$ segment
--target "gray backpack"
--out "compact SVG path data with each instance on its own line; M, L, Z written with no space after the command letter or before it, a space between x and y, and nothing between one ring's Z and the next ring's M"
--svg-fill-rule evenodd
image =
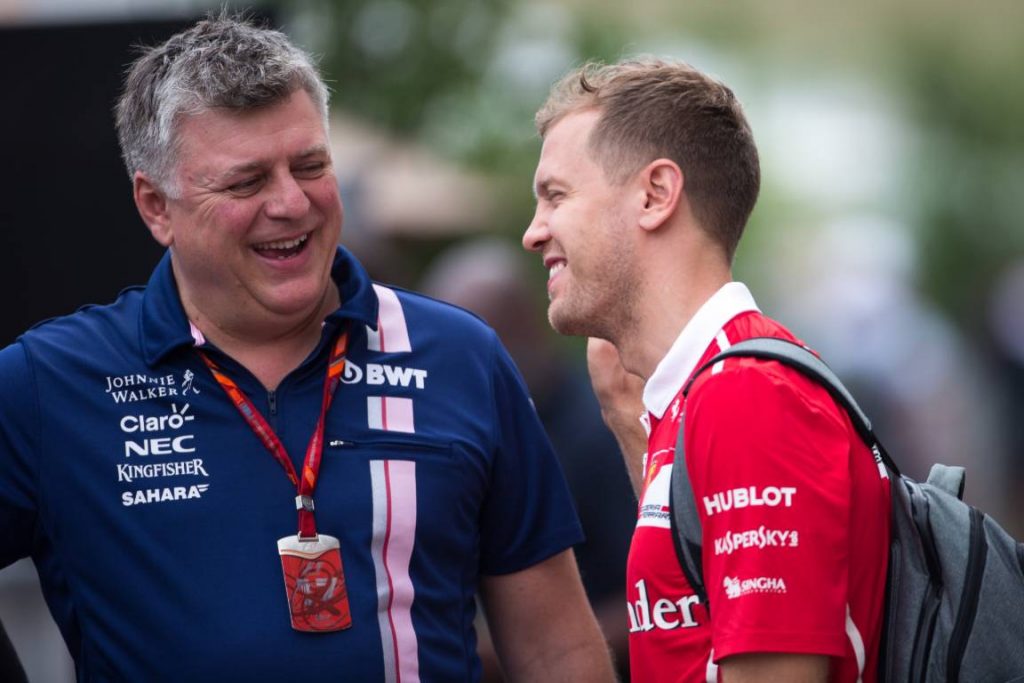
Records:
M962 502L965 471L960 467L934 465L925 484L902 475L872 431L871 423L838 378L816 355L798 344L776 338L756 338L737 343L696 370L684 389L686 395L699 374L722 359L738 356L778 361L798 370L824 386L849 415L856 430L874 454L875 460L887 468L891 484L892 520L883 636L879 661L881 681L925 683L953 682L978 683L1024 682L1024 547L983 512ZM702 533L685 461L683 438L684 417L680 427L670 485L671 526L679 559L689 583L710 614L701 563Z

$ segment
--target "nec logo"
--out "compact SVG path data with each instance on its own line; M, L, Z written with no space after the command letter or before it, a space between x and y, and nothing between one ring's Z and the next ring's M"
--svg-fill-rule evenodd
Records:
M413 385L418 389L424 389L428 374L426 370L386 364L367 363L364 370L350 361L346 361L341 381L347 384L355 384L365 381L369 385L383 385L407 387Z
M137 441L129 440L124 441L125 450L124 457L139 456L183 454L195 453L196 449L192 444L195 435L188 434L175 437L160 437L148 438Z

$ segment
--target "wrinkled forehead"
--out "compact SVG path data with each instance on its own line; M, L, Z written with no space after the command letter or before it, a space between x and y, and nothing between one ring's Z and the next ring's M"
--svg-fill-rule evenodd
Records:
M330 147L326 129L314 103L304 91L298 91L276 103L251 109L212 108L189 116L181 121L177 127L177 147L179 160L191 162L201 161L213 165L231 165L268 158L285 158L294 159L315 154L330 156Z
M286 83L251 84L229 83L218 84L214 87L207 84L189 84L175 92L175 84L166 81L160 95L161 102L156 113L161 119L161 126L173 136L178 134L181 122L189 118L209 112L241 117L273 107L305 95L323 120L324 126L328 125L328 109L321 93L296 76Z

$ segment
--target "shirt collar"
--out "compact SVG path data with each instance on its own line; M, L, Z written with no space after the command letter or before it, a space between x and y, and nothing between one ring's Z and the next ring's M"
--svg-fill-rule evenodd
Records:
M153 366L178 347L195 345L192 328L181 303L171 265L170 251L167 251L152 274L145 290L140 317L140 341L146 363ZM368 274L351 253L339 246L332 265L331 276L337 287L342 305L325 318L325 325L336 327L346 319L353 319L364 323L376 329L378 317L378 301Z
M697 364L720 330L732 319L741 313L759 310L748 288L740 282L731 282L726 284L704 303L683 329L645 384L643 395L643 402L648 412L660 420L686 380L696 368Z

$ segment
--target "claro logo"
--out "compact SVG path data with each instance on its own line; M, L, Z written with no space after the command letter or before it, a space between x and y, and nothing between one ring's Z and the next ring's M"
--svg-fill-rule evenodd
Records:
M174 404L170 413L152 416L138 414L124 415L118 424L122 432L132 436L124 441L124 456L128 458L134 456L148 457L152 455L159 456L179 454L190 454L196 451L194 435L186 433L164 436L155 434L166 432L177 432L184 429L188 423L196 418L189 413L190 406L186 404L180 409Z
M408 387L413 386L418 389L424 389L428 374L427 370L386 364L367 363L364 370L350 361L346 361L341 381L346 384L357 384L364 381L368 385L387 385L397 387Z

